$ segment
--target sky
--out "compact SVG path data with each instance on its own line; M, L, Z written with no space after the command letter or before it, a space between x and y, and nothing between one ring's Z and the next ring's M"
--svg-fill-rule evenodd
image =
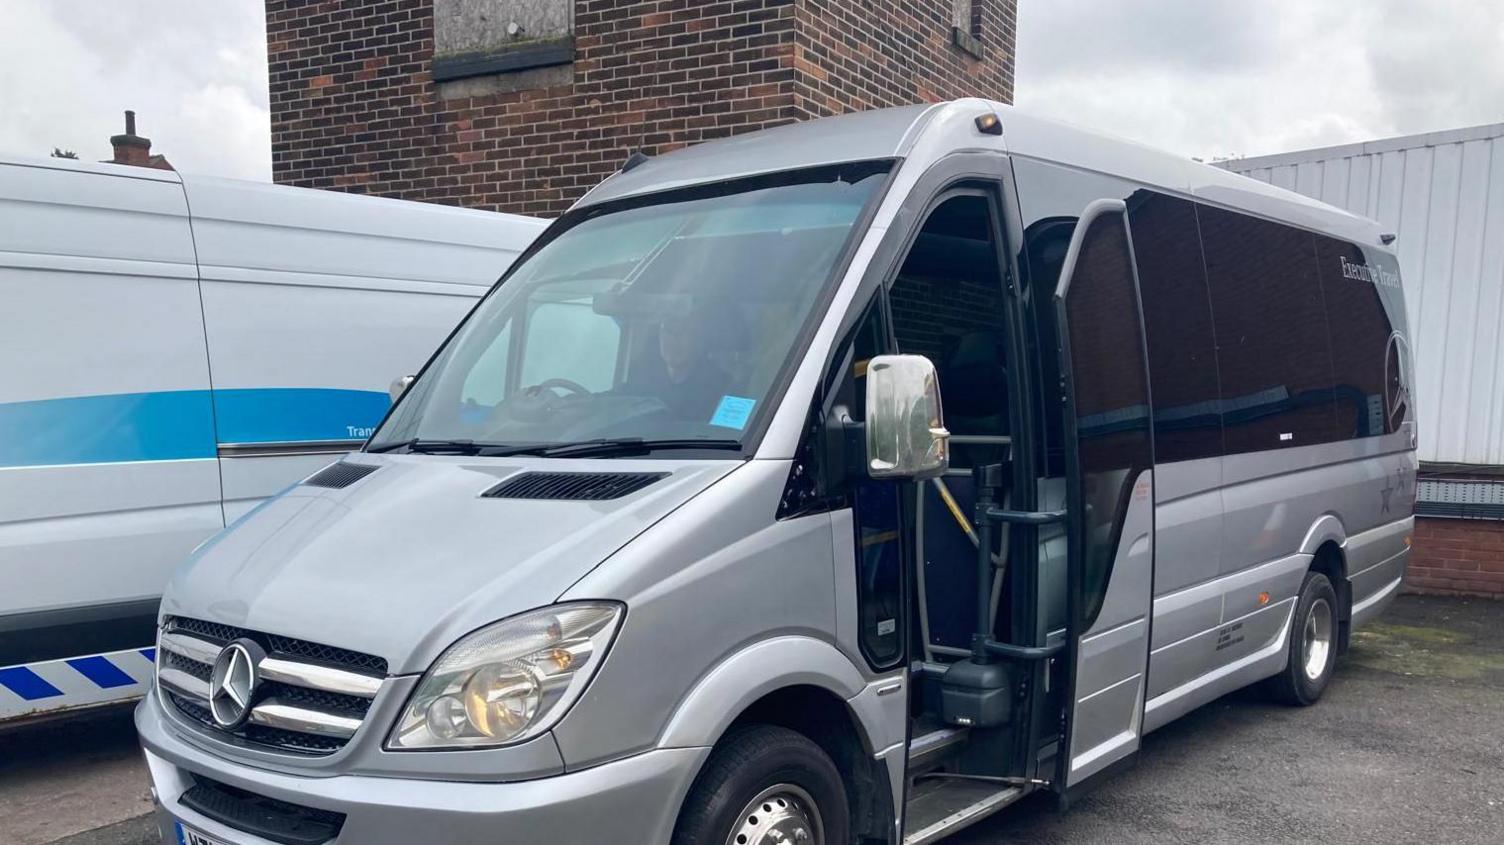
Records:
M1504 121L1504 2L1497 0L1227 0L1020 0L1016 103L1050 116L1199 158L1260 155Z
M1504 3L1499 0L1085 0L1020 0L1016 104L1046 115L1200 159L1258 155L1504 121ZM0 152L43 156L57 146L94 160L110 158L109 136L123 131L123 109L138 112L138 131L181 170L257 180L270 179L269 126L263 10L261 0L0 0Z
M109 136L124 132L124 109L137 111L137 133L153 140L153 152L165 155L178 170L248 179L270 181L270 145L264 12L261 0L0 0L0 152L45 157L56 147L73 150L84 160L104 160L112 157Z

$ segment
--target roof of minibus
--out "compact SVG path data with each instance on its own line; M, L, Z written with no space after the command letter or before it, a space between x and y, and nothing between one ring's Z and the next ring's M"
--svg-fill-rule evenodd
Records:
M953 151L989 149L1116 176L1151 187L1292 224L1367 245L1379 246L1380 224L1304 196L1163 151L1044 118L1004 104L978 99L965 99L942 103L869 111L787 125L705 143L650 158L630 170L615 174L582 198L579 207L715 181L844 162L901 157L924 166ZM1002 135L986 135L977 130L974 119L989 112L999 115Z

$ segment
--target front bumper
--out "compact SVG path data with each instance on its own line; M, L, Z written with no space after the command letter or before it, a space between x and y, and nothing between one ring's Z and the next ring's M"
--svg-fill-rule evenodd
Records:
M343 826L333 842L343 845L396 845L522 841L545 841L552 845L598 845L602 842L668 843L681 801L709 748L659 749L573 773L513 783L476 783L349 775L301 776L263 770L219 758L183 741L166 721L156 696L148 696L136 710L136 722L159 805L158 815L165 842L177 842L172 819L178 819L213 836L238 845L275 845L268 841L208 818L178 801L199 776L267 798L345 815Z

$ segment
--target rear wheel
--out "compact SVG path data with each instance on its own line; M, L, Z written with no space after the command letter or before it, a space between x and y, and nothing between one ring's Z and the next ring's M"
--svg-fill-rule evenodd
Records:
M1293 705L1308 706L1318 701L1333 675L1337 651L1337 599L1335 589L1325 574L1313 571L1306 575L1297 604L1291 630L1288 665L1282 673L1269 680L1269 689L1277 699Z
M719 743L688 795L675 830L673 845L844 845L848 842L849 814L844 784L835 765L820 747L801 734L782 727L759 725L736 730Z

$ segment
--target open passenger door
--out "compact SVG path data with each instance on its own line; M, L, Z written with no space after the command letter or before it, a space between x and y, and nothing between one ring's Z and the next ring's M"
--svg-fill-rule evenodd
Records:
M1055 297L1067 495L1067 621L1065 725L1053 785L1065 802L1087 779L1134 754L1140 746L1150 632L1153 583L1153 449L1150 391L1139 289L1127 209L1121 200L1102 199L1087 205L1070 240Z

